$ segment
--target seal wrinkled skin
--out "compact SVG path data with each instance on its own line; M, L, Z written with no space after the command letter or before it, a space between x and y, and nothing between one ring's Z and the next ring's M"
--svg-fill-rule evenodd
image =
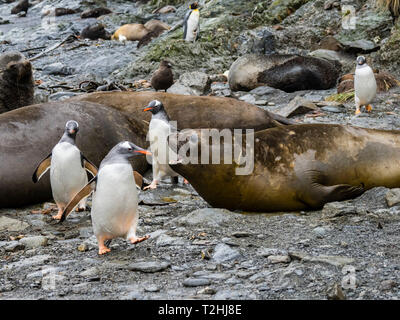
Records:
M400 187L400 131L387 131L328 124L303 124L262 130L254 134L254 171L248 175L235 175L236 164L171 164L172 169L187 179L200 195L213 207L259 212L290 211L321 208L326 202L346 200L358 196L368 189L379 186L391 188ZM170 140L170 145L174 148L177 140ZM219 144L222 159L223 146ZM244 146L241 154L247 154ZM205 140L200 138L198 144ZM215 145L211 147L216 152ZM201 133L196 130L200 137Z

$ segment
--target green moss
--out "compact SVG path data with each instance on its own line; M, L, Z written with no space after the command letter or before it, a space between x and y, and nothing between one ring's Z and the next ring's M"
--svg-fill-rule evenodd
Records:
M355 95L354 91L349 91L351 92L347 92L336 94L334 94L325 98L326 101L332 101L340 103L343 103L354 100L354 95Z
M186 0L151 0L149 4L153 6L162 7L166 6L167 5L177 5L182 4L186 2Z
M264 21L270 23L279 23L283 21L287 17L293 13L299 8L311 0L275 0L270 4L266 10L265 18Z

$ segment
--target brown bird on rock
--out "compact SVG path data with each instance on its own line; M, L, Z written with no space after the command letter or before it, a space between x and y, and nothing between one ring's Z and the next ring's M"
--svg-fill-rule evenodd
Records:
M172 66L170 62L166 60L162 60L159 67L153 74L151 80L151 84L152 86L156 91L161 90L165 90L165 93L166 92L168 88L172 86L173 82L173 76L172 69L171 71Z

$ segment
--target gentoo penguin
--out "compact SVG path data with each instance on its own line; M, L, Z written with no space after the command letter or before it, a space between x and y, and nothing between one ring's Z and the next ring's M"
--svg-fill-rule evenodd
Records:
M58 207L58 214L52 218L59 220L65 207L76 194L87 184L88 180L86 170L94 176L97 174L97 167L87 159L77 147L75 143L76 135L79 130L79 126L77 122L73 120L69 120L66 124L64 133L62 137L52 150L52 151L46 158L41 161L35 170L32 177L33 182L36 183L45 173L50 167L50 180L53 197ZM85 210L86 206L86 198L79 203L78 211Z
M165 90L165 93L169 87L172 86L173 82L173 74L171 69L172 67L171 63L169 61L163 60L160 64L159 68L153 73L151 80L151 84L152 86L156 91L161 90Z
M198 6L198 2L194 2L188 7L190 8L185 15L183 25L184 30L183 39L186 41L195 41L198 39L200 31L200 27L199 20L200 16Z
M61 222L65 219L68 214L78 205L78 203L87 197L93 192L91 214L93 230L98 242L99 250L99 254L105 254L111 250L107 247L104 242L119 237L123 237L135 244L150 238L147 236L140 238L136 237L136 229L138 221L138 196L135 183L134 172L128 159L133 156L151 153L143 149L128 141L123 141L114 146L101 163L98 173L71 201L66 207L62 215Z
M372 110L372 106L370 104L374 98L376 94L377 86L376 81L373 70L369 67L364 56L358 56L357 59L357 64L354 78L355 98L356 110L355 114L359 114L361 112L359 108L365 104L367 112L369 112Z
M150 142L150 148L152 155L152 162L153 178L152 183L144 188L145 191L147 188L153 189L157 188L157 183L161 181L161 179L167 176L177 179L178 174L171 169L169 165L170 155L170 151L167 140L169 135L176 130L170 123L170 120L161 102L157 100L153 100L147 105L143 111L151 111L152 117L149 125L148 138Z

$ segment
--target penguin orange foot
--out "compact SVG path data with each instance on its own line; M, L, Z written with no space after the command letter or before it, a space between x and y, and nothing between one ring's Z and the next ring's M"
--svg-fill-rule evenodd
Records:
M152 189L156 189L157 187L157 181L155 180L153 180L151 184L143 188L143 190Z
M149 234L148 236L147 234L146 236L138 238L139 237L132 237L128 239L130 240L132 244L136 244L144 241L150 238Z
M373 111L372 110L372 105L368 104L366 107L366 111L369 112Z
M99 249L98 254L101 255L105 254L111 251L111 249L110 249L103 244L102 247L99 243Z
M64 209L65 208L59 207L57 215L52 216L52 218L56 220L60 220L62 216Z
M358 107L355 112L355 115L357 115L361 113L360 109Z

